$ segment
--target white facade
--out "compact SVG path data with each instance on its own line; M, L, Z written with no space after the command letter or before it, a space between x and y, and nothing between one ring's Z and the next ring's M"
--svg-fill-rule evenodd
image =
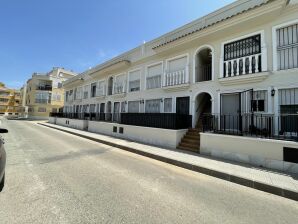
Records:
M255 4L253 8L239 14L181 38L176 35L183 35L186 29L191 30L201 23L202 19L196 21L132 50L65 82L64 85L65 89L83 97L71 98L65 103L65 112L89 112L92 107L92 112L100 112L100 104L111 102L111 108L105 106L105 112L120 112L117 103L114 111L115 102L123 102L122 111L146 112L146 108L149 111L164 112L165 99L171 99L172 105L172 113L176 112L177 97L190 97L189 114L193 115L193 125L194 127L199 116L200 108L204 104L199 98L200 94L204 93L212 100L210 113L221 113L221 105L220 98L221 94L245 91L252 88L256 91L265 91L266 97L264 104L267 109L261 112L271 114L279 114L281 101L280 96L280 91L295 91L294 95L298 97L298 75L297 54L297 38L298 10L296 4L286 5L287 1L279 1L249 1ZM251 41L246 39L255 36L259 38L260 44L252 47L246 47L248 53L241 56L225 57L229 54L238 54L232 50L228 54L224 47L238 40L240 47L245 45L244 41ZM246 1L238 1L209 15L205 19L215 19L223 13L233 13L232 8L237 11L246 6ZM293 28L291 39L284 42L287 46L278 46L278 30L289 26ZM282 47L290 49L292 60L289 65L281 67L278 61L280 54L284 54ZM160 100L160 106L156 108L146 107L146 103L154 105L152 100ZM96 86L94 96L91 95L91 86L94 82ZM165 42L165 38L170 40L176 36L177 40ZM253 53L253 48L261 48ZM199 78L204 73L206 77ZM274 88L275 94L271 94ZM140 102L138 107L136 101ZM284 59L288 61L288 56Z

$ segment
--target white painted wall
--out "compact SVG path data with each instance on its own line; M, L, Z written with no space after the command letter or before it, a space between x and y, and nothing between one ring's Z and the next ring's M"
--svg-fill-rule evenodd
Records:
M56 117L49 117L49 121L48 122L52 124L56 124L57 117L56 119Z
M72 128L82 130L87 130L88 126L88 121L86 120L80 120L64 118L56 118L56 124L59 125Z
M294 142L277 140L256 138L248 137L225 135L216 134L208 133L201 133L200 148L201 154L237 161L279 170L295 173L298 173L298 164L291 163L283 161L283 147L287 147L298 148L298 143Z
M181 130L174 130L154 128L136 126L116 124L112 123L104 122L89 121L88 131L112 136L131 140L152 145L175 149L179 143L182 137L185 135L186 131L185 129ZM119 127L123 127L125 133L121 134L119 132ZM117 128L117 133L112 132L115 125Z

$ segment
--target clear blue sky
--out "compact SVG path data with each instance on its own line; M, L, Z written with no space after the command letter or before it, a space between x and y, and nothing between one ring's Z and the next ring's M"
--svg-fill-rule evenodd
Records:
M10 87L21 87L33 72L48 72L53 66L59 66L79 72L83 71L117 55L141 44L144 40L148 41L215 10L233 1L232 0L108 0L0 0L0 80Z

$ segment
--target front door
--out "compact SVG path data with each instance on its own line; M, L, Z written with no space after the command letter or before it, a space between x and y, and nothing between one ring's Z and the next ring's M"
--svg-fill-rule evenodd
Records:
M178 114L189 115L189 109L190 101L190 97L177 97L176 100L176 113Z
M239 130L239 126L240 100L240 93L232 93L230 94L222 94L221 97L221 128L227 131Z

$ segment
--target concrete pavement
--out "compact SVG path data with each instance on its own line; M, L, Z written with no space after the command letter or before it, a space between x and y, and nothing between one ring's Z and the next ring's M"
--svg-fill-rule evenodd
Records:
M70 134L51 129L25 121L4 121L3 125L9 129L10 133L5 135L8 158L7 169L7 181L5 189L0 195L0 223L114 223L298 223L298 205L295 201L252 189L154 160L86 139L80 138Z

